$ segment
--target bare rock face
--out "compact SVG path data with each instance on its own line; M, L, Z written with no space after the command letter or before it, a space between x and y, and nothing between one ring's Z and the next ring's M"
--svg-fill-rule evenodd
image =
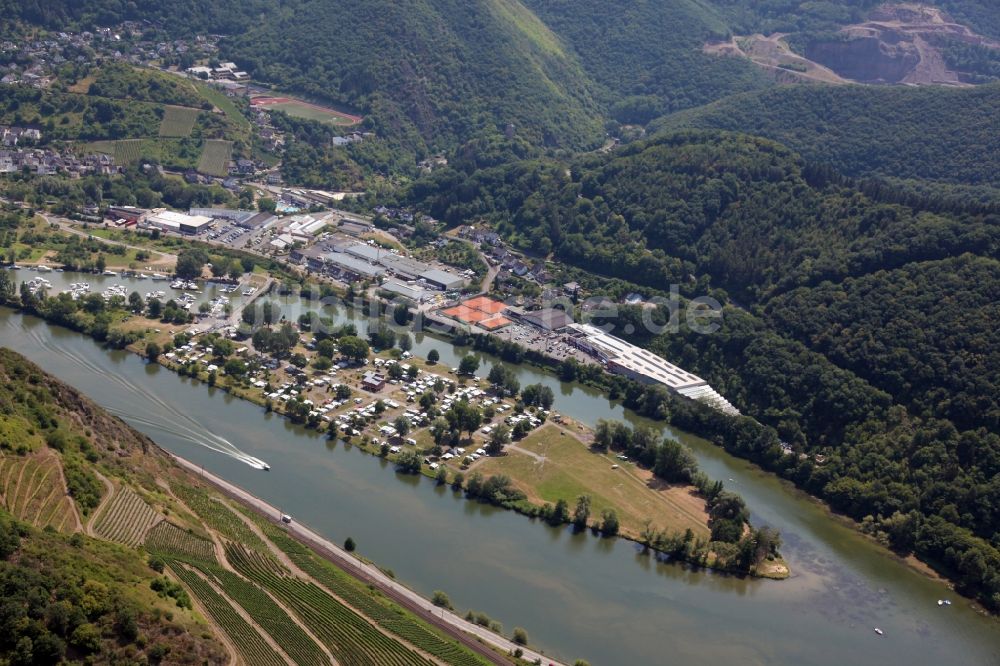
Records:
M1000 50L1000 44L977 34L967 26L955 23L952 18L939 9L922 5L899 4L882 6L873 10L866 22L844 27L837 34L815 38L806 47L806 58L829 69L844 79L865 83L902 84L931 84L962 85L967 78L963 73L951 70L945 61L940 45L950 41Z
M921 63L921 55L916 45L904 34L895 30L867 29L861 34L842 33L837 39L813 42L807 47L806 57L829 68L844 78L866 83L901 83Z

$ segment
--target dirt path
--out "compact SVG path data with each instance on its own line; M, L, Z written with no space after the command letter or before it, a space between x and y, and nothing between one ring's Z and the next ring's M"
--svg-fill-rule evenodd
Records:
M102 482L105 486L107 492L86 523L86 532L88 536L97 537L94 528L97 518L105 512L113 499L116 491L114 486L109 479L95 469L94 473Z
M528 456L534 459L538 462L542 464L546 463L547 457L520 447L516 443L512 443L507 446L507 451L513 451L520 454Z
M197 611L201 614L205 621L214 631L215 636L229 654L230 658L228 666L238 666L244 663L239 652L229 637L221 627L217 624L198 598L185 584L184 589L188 591L188 595ZM164 570L170 573L170 577L178 584L184 585L169 569Z
M301 628L325 655L332 666L339 666L339 663L323 642L311 632L309 628L301 622L298 616L282 602L276 598L267 590L261 586L254 585L263 592L284 612L288 615L289 619ZM241 578L245 578L232 567L227 558L221 535L201 522L212 538L216 557L222 567ZM276 549L272 544L255 525L239 512L233 512L262 538L263 542L272 550ZM190 511L189 507L178 499L180 504Z
M445 632L492 663L505 665L512 663L503 656L485 647L480 642L487 643L503 653L509 653L517 649L523 649L524 659L530 662L536 660L550 666L565 666L562 662L520 645L469 621L450 611L434 606L431 602L387 575L373 565L359 561L340 547L298 522L285 526L291 534L351 575L378 588L394 601ZM178 456L172 456L178 464L209 482L226 494L272 520L276 520L280 513L277 508L219 477L204 471L198 466Z
M21 464L18 469L17 480L12 490L8 495L8 507L11 513L16 517L20 518L20 515L17 511L17 500L19 496L20 488L22 482L25 469L28 464Z
M189 566L181 564L192 573L200 578L229 603L237 614L238 614L260 635L262 639L284 659L289 666L296 666L294 661L287 655L283 649L273 638L269 633L265 631L243 607L225 593L223 589L217 585L215 581L198 570Z

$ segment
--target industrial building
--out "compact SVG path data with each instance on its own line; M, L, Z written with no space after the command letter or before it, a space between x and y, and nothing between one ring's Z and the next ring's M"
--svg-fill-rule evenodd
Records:
M105 217L115 223L122 224L133 225L144 221L149 212L145 209L138 208L130 206L111 206L106 210Z
M415 284L410 284L394 279L390 279L381 285L380 289L389 293L407 298L417 303L421 303L427 294L426 290Z
M667 361L659 356L587 324L569 324L571 341L574 345L603 362L608 371L626 376L643 383L663 385L675 393L707 404L727 414L739 415L739 411L703 379Z
M463 288L467 281L462 277L448 271L434 268L427 264L398 254L378 246L358 242L337 244L331 247L335 253L342 253L363 261L382 266L402 281L416 281L436 290L451 290Z
M311 239L330 224L330 220L331 214L324 215L317 217L306 214L293 216L282 221L280 225L282 231L289 234L297 240L307 241Z
M546 331L557 331L566 327L574 323L572 316L563 309L555 308L544 308L539 310L527 312L521 312L511 309L510 314L521 321Z
M246 221L259 214L255 211L251 211L231 209L211 208L191 208L188 215L195 216L203 216L218 220L225 220L233 222L239 226Z
M332 251L328 245L323 247L315 247L304 250L293 251L292 258L300 261L304 259L311 270L330 275L349 282L364 279L373 279L386 274L386 269L341 252Z
M197 234L202 232L210 226L214 220L210 217L201 215L191 215L162 209L153 211L145 220L146 226L164 231L187 234Z

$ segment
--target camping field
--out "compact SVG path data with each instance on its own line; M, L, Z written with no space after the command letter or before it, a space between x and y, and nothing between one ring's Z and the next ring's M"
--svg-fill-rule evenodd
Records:
M164 115L159 130L159 136L164 137L189 137L197 121L200 110L191 108L172 106L164 106Z
M232 155L232 142L221 140L206 140L197 168L199 172L220 177L225 177L228 173L228 164Z

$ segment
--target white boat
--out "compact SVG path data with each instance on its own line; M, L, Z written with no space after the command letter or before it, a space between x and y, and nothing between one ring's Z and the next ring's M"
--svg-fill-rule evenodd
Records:
M258 458L252 456L248 456L245 460L247 464L254 468L262 471L266 471L270 470L270 465L262 460Z
M884 634L883 630L877 627L874 628L875 633L879 635L879 636L883 636Z
M105 270L102 274L105 276L117 276L117 272L109 270Z
M163 281L168 280L168 277L164 275L156 273L154 273L149 277L153 280L159 281Z
M40 272L51 272L52 270L51 268L45 265L38 265L37 267L37 271Z

